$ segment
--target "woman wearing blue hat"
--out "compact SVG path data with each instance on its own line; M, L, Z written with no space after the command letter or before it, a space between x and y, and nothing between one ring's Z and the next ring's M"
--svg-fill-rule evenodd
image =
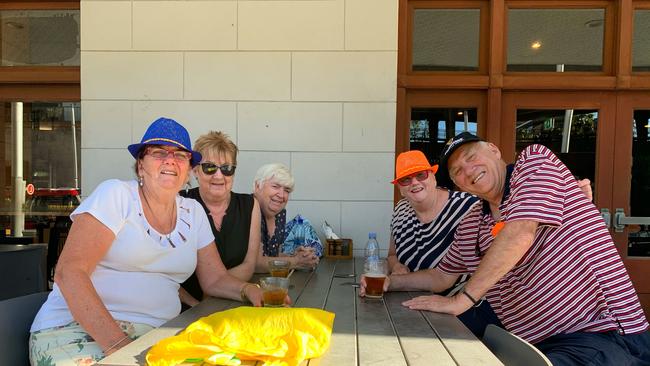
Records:
M181 307L178 294L179 286L195 269L205 292L212 296L249 300L256 306L261 305L261 292L259 288L229 275L218 254L207 217L202 207L194 200L180 197L177 193L188 180L189 170L201 160L201 154L192 150L189 135L185 128L172 119L160 118L150 125L140 143L127 147L136 160L135 169L138 180L122 181L114 179L103 182L71 215L73 224L58 262L53 290L37 315L31 328L30 357L32 365L43 364L70 365L90 364L117 350L151 329L159 326L179 314Z

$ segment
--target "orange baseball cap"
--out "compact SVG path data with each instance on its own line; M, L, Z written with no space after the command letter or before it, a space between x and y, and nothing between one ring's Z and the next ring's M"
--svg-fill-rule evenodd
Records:
M418 150L410 150L402 153L397 157L395 171L395 179L390 183L396 184L399 179L424 170L430 170L435 174L438 169L438 165L431 166L424 153Z

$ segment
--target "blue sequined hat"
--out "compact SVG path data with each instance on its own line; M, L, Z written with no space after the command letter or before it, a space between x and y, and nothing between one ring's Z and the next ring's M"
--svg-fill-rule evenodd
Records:
M202 159L202 155L198 152L192 150L190 136L186 129L179 123L172 119L161 117L151 123L144 135L140 143L132 144L128 146L128 150L134 158L138 159L138 154L142 147L146 145L164 145L178 147L191 153L192 157L190 163L192 167L196 166Z

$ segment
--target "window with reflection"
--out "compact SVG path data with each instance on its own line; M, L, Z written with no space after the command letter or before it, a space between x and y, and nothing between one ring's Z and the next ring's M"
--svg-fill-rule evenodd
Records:
M519 109L517 113L516 130L516 148L517 154L530 144L540 144L544 145L553 151L578 179L586 178L591 179L595 194L597 186L595 178L596 152L596 143L598 120L598 110L553 110Z
M477 108L415 108L411 110L410 133L410 149L415 149L423 151L430 161L434 162L438 161L441 151L448 140L457 134L464 131L468 131L475 134L477 133Z
M650 72L650 10L634 10L634 23L633 28L634 28L632 48L632 70L638 72Z
M509 9L507 14L508 18L507 33L507 71L538 71L546 72L589 71L594 72L602 70L605 20L605 9Z
M415 9L413 19L412 52L412 71L476 71L479 67L479 47L480 9Z
M66 217L79 204L80 170L80 114L80 102L60 103L34 102L32 103L4 103L0 120L2 135L0 154L4 163L4 169L0 170L0 182L3 188L3 194L0 212L2 219L2 234L13 236L39 236L42 241L42 233L37 231L49 226L57 216Z
M3 66L80 66L80 17L79 10L1 10L0 15L1 32L0 55Z
M632 164L631 179L630 202L630 216L635 217L650 217L650 110L635 110L632 125L633 138L632 147ZM628 255L650 257L650 225L630 225L628 233Z

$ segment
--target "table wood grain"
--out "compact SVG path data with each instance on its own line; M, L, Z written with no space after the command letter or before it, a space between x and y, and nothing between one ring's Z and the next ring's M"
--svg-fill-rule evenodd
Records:
M444 365L503 365L455 316L428 312L413 311L402 306L402 302L425 293L411 292L392 292L385 294L383 299L366 299L357 296L357 284L363 267L361 259L324 259L314 271L295 271L290 278L291 284L289 292L295 307L307 307L323 309L336 314L330 348L321 358L305 361L302 366L345 366L368 365L405 366ZM213 313L243 305L237 301L209 298L160 327L151 331L98 363L102 366L132 366L145 365L145 356L149 348L158 341L177 334L193 321ZM243 365L255 365L255 362L244 362Z

